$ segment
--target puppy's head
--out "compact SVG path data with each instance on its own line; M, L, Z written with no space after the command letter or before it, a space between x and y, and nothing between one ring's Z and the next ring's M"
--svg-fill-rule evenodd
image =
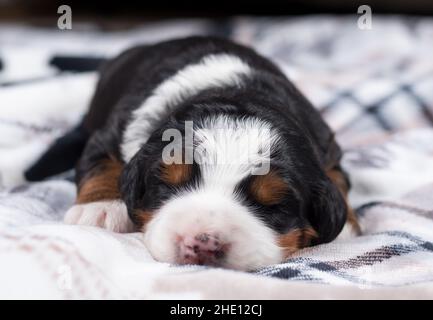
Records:
M339 234L346 217L345 202L337 189L327 177L320 166L308 139L299 131L282 132L268 123L255 117L246 117L218 115L199 119L191 124L191 132L188 132L188 123L172 121L156 132L125 167L120 183L121 191L133 221L143 228L145 243L156 260L180 264L203 264L241 270L253 270L267 265L281 262L291 253L305 246L331 241Z

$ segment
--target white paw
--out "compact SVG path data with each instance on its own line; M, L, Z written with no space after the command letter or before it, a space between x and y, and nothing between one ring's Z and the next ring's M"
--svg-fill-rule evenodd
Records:
M114 201L103 201L74 205L67 211L64 218L64 222L68 224L84 225L101 227L114 232L125 233L134 231L134 226L128 215L126 206L123 201L116 200Z

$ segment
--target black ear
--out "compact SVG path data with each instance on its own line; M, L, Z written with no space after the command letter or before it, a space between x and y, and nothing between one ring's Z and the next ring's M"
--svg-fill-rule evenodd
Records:
M122 198L126 205L128 209L128 213L131 219L136 223L135 219L134 210L140 208L141 208L143 199L146 191L146 186L147 174L148 170L146 170L147 166L143 165L145 161L141 152L139 152L125 165L119 180L119 187Z
M326 176L319 182L313 184L308 215L308 219L311 225L319 236L313 241L313 244L327 243L335 239L342 229L343 228L347 218L347 205L342 195L334 183Z

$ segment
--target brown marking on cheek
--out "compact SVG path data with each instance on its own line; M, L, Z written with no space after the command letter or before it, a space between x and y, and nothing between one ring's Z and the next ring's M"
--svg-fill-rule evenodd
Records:
M191 178L192 172L192 164L169 164L161 163L161 179L165 182L172 185L178 185L187 182Z
M255 176L250 186L250 191L255 199L260 203L266 205L274 205L280 203L283 199L287 193L288 189L288 185L284 181L275 171L271 171L265 175Z
M287 258L291 254L300 249L306 247L310 245L312 240L318 236L317 232L311 227L307 227L302 229L294 229L285 234L278 236L278 245L283 249L284 257Z
M79 204L94 202L96 201L120 199L120 194L118 186L118 179L124 166L119 161L112 159L102 160L99 165L82 180L78 188L78 193L76 203Z
M134 216L135 216L138 223L138 228L142 230L146 227L147 224L151 221L153 217L153 213L151 211L139 210L135 210L134 212Z
M347 209L347 222L350 224L357 235L361 235L361 229L358 222L357 217L355 213L351 207L348 202L348 198L349 186L343 173L339 170L334 168L325 172L329 178L335 184L345 200Z
M302 235L302 231L299 229L294 229L287 233L278 237L278 246L280 246L283 250L285 258L286 257L299 249L299 245L300 239Z

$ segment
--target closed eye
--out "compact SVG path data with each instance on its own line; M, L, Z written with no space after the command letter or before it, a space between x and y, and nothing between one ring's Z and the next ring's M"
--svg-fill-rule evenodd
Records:
M289 186L287 184L277 172L272 170L265 175L252 176L252 179L249 185L249 192L254 199L259 203L263 205L270 206L278 204L282 202L287 195L289 190Z

